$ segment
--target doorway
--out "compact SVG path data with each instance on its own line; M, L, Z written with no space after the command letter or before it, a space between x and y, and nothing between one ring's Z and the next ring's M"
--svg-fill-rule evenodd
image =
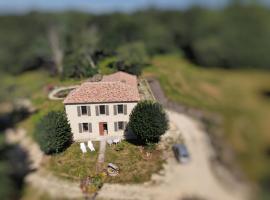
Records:
M107 122L99 122L99 132L100 136L104 136L105 133L107 136L108 131L108 127Z

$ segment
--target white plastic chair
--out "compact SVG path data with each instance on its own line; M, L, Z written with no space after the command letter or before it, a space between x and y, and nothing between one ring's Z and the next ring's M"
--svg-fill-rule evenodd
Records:
M88 147L90 150L91 151L95 151L95 149L92 142L89 140L88 143Z
M113 143L117 144L118 143L122 140L119 138L115 138L114 140L113 138Z
M86 153L87 151L85 144L86 143L80 143L80 148L82 152L82 153Z
M109 145L112 145L113 141L114 140L108 139L107 142Z

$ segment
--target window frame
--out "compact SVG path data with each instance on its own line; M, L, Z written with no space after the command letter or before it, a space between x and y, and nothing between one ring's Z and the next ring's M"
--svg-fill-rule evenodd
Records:
M87 106L81 106L81 115L88 115ZM83 109L84 107L85 109L86 110ZM85 110L85 114L84 112Z
M106 115L106 105L99 105L99 114L102 115ZM104 113L101 113L101 107L104 107Z
M124 126L124 121L118 121L117 125L118 127L117 126L118 130L122 130L121 131L125 129ZM122 124L122 128L120 128L120 124Z
M124 114L124 104L118 104L117 107L117 114ZM122 112L119 112L119 107L122 107Z
M82 132L89 132L89 123L82 123ZM87 130L84 128L87 127ZM86 126L85 127L85 125L86 125Z

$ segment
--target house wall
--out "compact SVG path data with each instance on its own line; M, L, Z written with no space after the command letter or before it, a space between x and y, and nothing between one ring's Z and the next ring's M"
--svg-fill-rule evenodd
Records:
M100 140L99 122L107 122L108 128L108 132L107 137L113 137L132 138L136 137L131 133L126 131L120 130L115 131L114 123L120 121L129 122L129 116L131 112L136 105L136 102L132 103L127 102L125 103L117 103L95 104L83 104L65 105L65 110L72 130L74 142L75 141L99 140ZM127 105L127 110L126 114L114 114L114 105L119 105L117 104L122 104ZM99 114L97 117L96 112L96 106L100 105L108 105L108 115L103 115ZM78 106L89 106L91 115L83 115L79 116L78 111ZM91 123L91 132L80 132L79 127L79 123Z

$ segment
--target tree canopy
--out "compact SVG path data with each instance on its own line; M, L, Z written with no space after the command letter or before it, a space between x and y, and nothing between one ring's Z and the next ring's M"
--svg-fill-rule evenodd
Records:
M133 110L130 116L130 119L129 126L135 135L136 135L139 140L146 144L159 142L160 136L164 134L168 128L168 120L165 112L160 104L156 102L148 101L140 101Z
M71 144L72 138L71 129L66 117L65 113L61 111L51 111L38 122L35 129L34 136L36 140L40 146L41 150L48 154L58 153L63 151Z

